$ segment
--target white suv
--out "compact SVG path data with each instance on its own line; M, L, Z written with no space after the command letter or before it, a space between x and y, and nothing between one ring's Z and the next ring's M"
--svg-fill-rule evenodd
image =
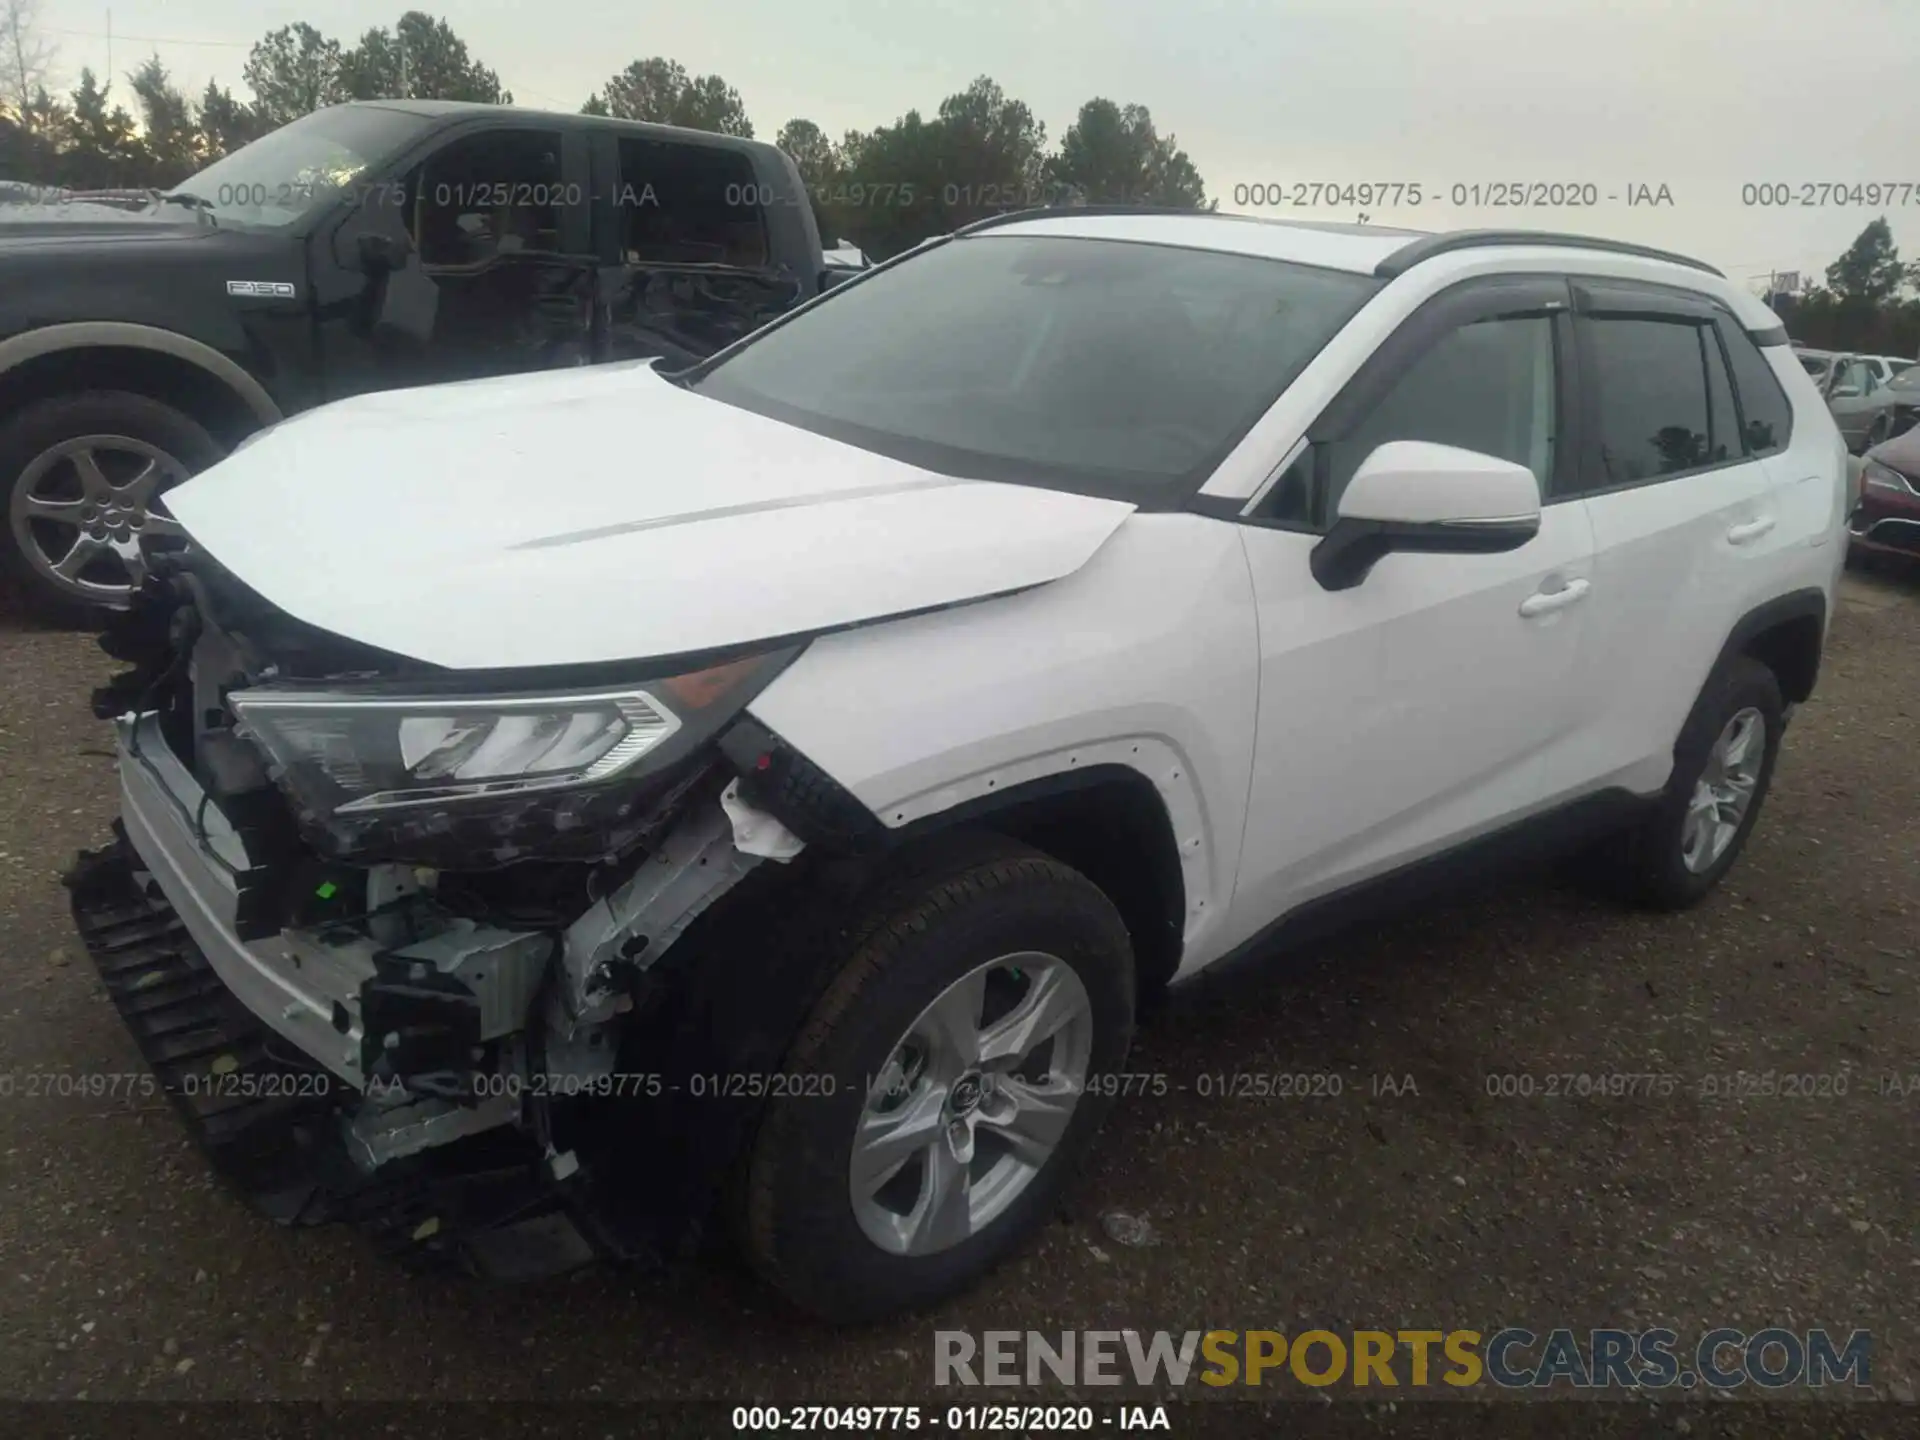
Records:
M1586 846L1592 872L1655 907L1696 902L1733 864L1759 814L1790 710L1812 690L1844 551L1845 447L1770 311L1705 265L1626 245L1525 232L1436 235L1087 209L981 223L865 272L688 373L618 365L371 395L285 421L171 496L192 545L103 643L135 666L94 702L120 728L121 833L70 875L77 923L148 1059L227 1174L282 1220L351 1215L394 1246L510 1276L661 1250L709 1215L723 1219L758 1270L801 1307L848 1319L931 1302L980 1274L1041 1225L1116 1095L1143 993L1495 853Z

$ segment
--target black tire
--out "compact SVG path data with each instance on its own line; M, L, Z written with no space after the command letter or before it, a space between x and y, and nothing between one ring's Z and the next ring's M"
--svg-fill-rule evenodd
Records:
M88 435L118 436L152 447L194 474L224 457L226 449L198 422L170 406L143 395L121 391L87 391L45 399L26 406L0 426L0 575L18 594L31 615L59 623L96 624L125 602L90 598L38 570L23 550L12 519L13 500L33 462L56 445Z
M1737 860L1759 818L1769 788L1785 726L1784 701L1775 673L1761 662L1742 655L1709 680L1675 747L1675 766L1666 791L1648 817L1604 848L1597 857L1613 892L1628 901L1656 910L1680 910L1696 904L1712 890ZM1682 842L1689 805L1714 743L1734 716L1748 707L1757 710L1765 727L1764 752L1751 799L1735 835L1717 860L1702 871L1693 871L1684 863Z
M1106 895L1076 871L1036 851L993 837L970 838L929 866L879 888L848 932L844 962L803 1026L783 1068L789 1076L834 1076L833 1093L778 1096L770 1102L744 1155L731 1209L735 1240L755 1271L797 1307L835 1323L859 1323L931 1304L970 1285L1044 1226L1105 1117L1112 1098L1085 1089L1053 1155L1000 1217L958 1245L923 1257L892 1254L870 1240L854 1214L848 1177L854 1131L868 1098L865 1078L881 1071L898 1040L931 1001L959 976L1000 955L1038 949L1067 961L1085 985L1094 1017L1089 1076L1112 1073L1124 1064L1134 1023L1134 969L1127 929Z

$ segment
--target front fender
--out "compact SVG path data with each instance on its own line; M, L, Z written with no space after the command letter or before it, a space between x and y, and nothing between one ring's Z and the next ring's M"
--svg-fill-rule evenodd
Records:
M1210 938L1227 910L1238 869L1257 711L1258 643L1246 556L1231 525L1191 514L1135 514L1078 573L1025 593L822 637L753 702L750 712L862 802L887 828L919 827L944 814L971 815L998 793L1094 766L1121 765L1146 777L1164 802L1179 850L1186 903L1182 937L1188 965L1210 951Z

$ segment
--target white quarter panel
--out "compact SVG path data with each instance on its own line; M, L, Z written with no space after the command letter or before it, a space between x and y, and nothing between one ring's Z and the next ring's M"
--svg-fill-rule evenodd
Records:
M820 638L754 702L751 713L828 772L892 828L1039 776L1105 763L1127 764L1151 780L1169 809L1185 877L1187 959L1220 953L1213 943L1232 891L1243 827L1257 697L1257 638L1247 562L1234 525L1189 514L1135 514L1078 573L1042 589Z
M1793 431L1786 449L1766 457L1765 465L1779 495L1781 531L1794 542L1813 550L1837 541L1844 532L1848 506L1845 444L1815 384L1787 346L1766 346L1761 351L1787 394L1794 412ZM1833 570L1828 557L1804 557L1800 562L1806 569L1805 585L1822 584L1821 576Z

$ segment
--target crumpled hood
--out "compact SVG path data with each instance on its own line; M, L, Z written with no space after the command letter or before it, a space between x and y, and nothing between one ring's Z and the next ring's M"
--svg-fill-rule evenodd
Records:
M635 362L396 391L333 403L283 422L167 496L171 509L198 544L247 585L301 621L404 656L456 669L580 664L681 654L840 627L1038 585L1076 571L1133 511L1130 504L1048 490L942 476L685 391Z

